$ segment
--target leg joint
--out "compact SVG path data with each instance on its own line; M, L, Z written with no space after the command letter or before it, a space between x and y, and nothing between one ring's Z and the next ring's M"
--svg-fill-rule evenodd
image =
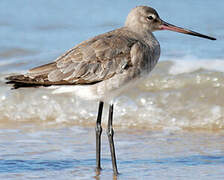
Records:
M108 128L107 131L107 136L109 137L113 137L114 136L114 132L113 128Z
M97 134L101 134L102 132L102 128L101 124L98 124L97 122L95 129L95 130Z

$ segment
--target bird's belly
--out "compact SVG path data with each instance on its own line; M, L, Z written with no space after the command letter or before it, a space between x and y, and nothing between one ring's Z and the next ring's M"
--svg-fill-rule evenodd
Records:
M98 83L91 85L79 85L59 86L54 86L53 89L53 94L70 93L71 93L82 98L86 100L100 100L108 102L112 100L121 93L127 89L129 89L135 85L137 81L141 76L134 76L133 73L135 72L127 71L126 72L119 74L118 74L114 76L109 79L104 80Z

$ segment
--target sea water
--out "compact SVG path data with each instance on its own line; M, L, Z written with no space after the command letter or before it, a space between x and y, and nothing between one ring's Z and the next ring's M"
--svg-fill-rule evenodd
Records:
M161 45L161 56L160 61L147 79L143 80L132 89L120 95L115 101L114 125L115 129L115 141L119 172L118 179L224 179L224 147L223 143L224 115L224 30L223 13L224 1L185 1L172 0L168 2L155 0L145 1L117 1L89 0L76 1L68 0L64 1L54 0L56 1L0 0L0 6L0 168L0 179L113 179L109 148L106 136L103 132L102 147L102 164L103 170L99 176L95 172L95 136L94 127L97 114L98 102L89 102L70 94L54 95L51 90L42 88L11 90L9 85L5 85L4 77L16 73L24 73L30 68L52 61L67 50L84 40L99 34L122 26L129 11L137 5L146 5L154 7L158 12L163 20L173 24L216 37L218 41L213 41L171 32L154 32ZM103 128L107 127L107 104L103 116Z

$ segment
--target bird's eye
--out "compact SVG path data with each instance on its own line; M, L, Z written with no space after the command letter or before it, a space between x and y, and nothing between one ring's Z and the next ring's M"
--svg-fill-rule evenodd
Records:
M152 16L148 16L147 19L149 20L153 20L155 18Z

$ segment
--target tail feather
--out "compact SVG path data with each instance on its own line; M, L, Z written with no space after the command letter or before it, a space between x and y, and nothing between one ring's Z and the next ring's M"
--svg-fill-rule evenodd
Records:
M14 75L4 78L7 80L6 84L13 84L13 89L15 89L27 87L34 87L47 86L56 85L67 84L67 82L62 80L62 81L53 82L48 80L48 74L55 69L56 69L56 63L54 62L47 64L37 67L30 69L28 73L24 75Z
M46 74L48 74L52 71L56 69L56 63L54 62L51 63L42 65L43 66L40 66L30 69L28 73L30 76L36 76Z
M42 84L39 82L38 82L31 78L24 75L14 75L12 76L6 77L5 79L7 80L6 84L13 84L13 88L12 89L24 88L29 87L33 87L46 86L50 86L48 85Z
M30 84L19 82L13 81L9 81L5 83L8 84L13 84L13 85L12 89L27 88L34 87L38 87L42 86L46 87L51 85L47 85L35 84Z

